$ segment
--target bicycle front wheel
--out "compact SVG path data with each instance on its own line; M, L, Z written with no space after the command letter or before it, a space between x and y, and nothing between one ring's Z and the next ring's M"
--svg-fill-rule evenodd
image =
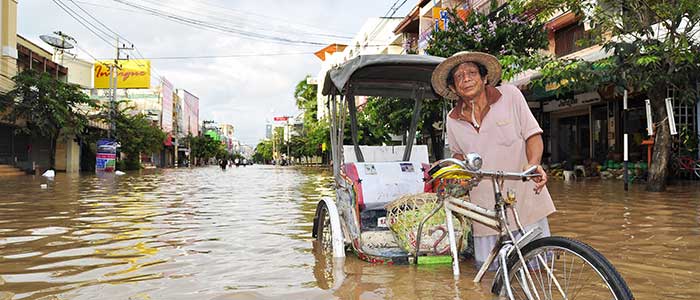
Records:
M562 237L547 237L533 241L521 249L525 263L524 267L515 250L508 258L507 265L510 287L514 299L605 299L630 300L634 298L626 283L608 260L593 248L579 241ZM502 281L502 277L496 279L492 292L508 297L509 293Z

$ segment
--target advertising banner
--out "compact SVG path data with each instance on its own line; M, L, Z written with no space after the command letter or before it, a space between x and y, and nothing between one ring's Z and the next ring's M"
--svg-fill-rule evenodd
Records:
M186 127L184 132L188 132L194 136L197 136L199 132L199 99L195 96L184 90L183 108L183 112L184 122Z
M119 69L117 71L117 88L122 89L146 89L150 88L150 60L118 60ZM115 62L113 61L106 60L104 61L97 61L94 66L94 87L97 89L106 89L110 88L110 71L109 66Z
M173 128L173 93L174 91L173 86L168 80L161 76L161 96L162 104L161 123L161 127L163 131L167 133L172 132Z
M114 172L116 167L116 158L117 142L111 139L99 139L97 142L96 167L95 168L96 172Z

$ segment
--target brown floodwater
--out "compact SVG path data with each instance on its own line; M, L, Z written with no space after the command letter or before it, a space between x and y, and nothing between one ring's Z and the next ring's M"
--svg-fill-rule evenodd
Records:
M350 255L343 261L336 261L316 250L310 233L316 204L322 196L333 196L330 173L322 170L264 166L221 169L215 167L130 173L122 177L74 176L59 174L53 182L39 177L0 178L0 299L357 299L491 299L489 275L480 285L471 282L475 271L471 262L461 262L462 276L455 280L450 265L424 266L396 266L370 265ZM624 277L637 299L700 299L700 185L693 183L670 186L667 193L645 193L641 185L632 185L629 192L623 193L621 181L588 180L574 183L550 182L549 187L559 211L549 218L553 234L581 239L603 253Z

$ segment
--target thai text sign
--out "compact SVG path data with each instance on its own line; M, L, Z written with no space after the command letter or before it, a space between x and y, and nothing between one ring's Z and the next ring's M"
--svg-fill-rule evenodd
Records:
M96 172L114 172L116 165L116 154L117 144L114 140L108 139L99 139L97 142L97 146L96 163L95 168Z
M273 118L275 122L276 121L287 121L288 119L288 117L284 116L280 117L275 117Z
M552 100L543 103L543 112L551 112L574 107L579 107L581 106L594 104L600 102L601 98L598 92L586 92L588 93L577 94L572 98Z
M150 88L150 60L119 60L118 63L119 68L117 70L117 88L124 89L145 89ZM110 68L109 66L114 64L114 61L97 61L94 66L94 87L97 89L105 89L110 88Z

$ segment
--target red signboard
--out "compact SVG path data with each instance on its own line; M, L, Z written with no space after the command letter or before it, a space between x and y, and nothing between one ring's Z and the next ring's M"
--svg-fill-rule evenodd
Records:
M285 117L274 117L274 121L287 121L289 117L283 116Z

